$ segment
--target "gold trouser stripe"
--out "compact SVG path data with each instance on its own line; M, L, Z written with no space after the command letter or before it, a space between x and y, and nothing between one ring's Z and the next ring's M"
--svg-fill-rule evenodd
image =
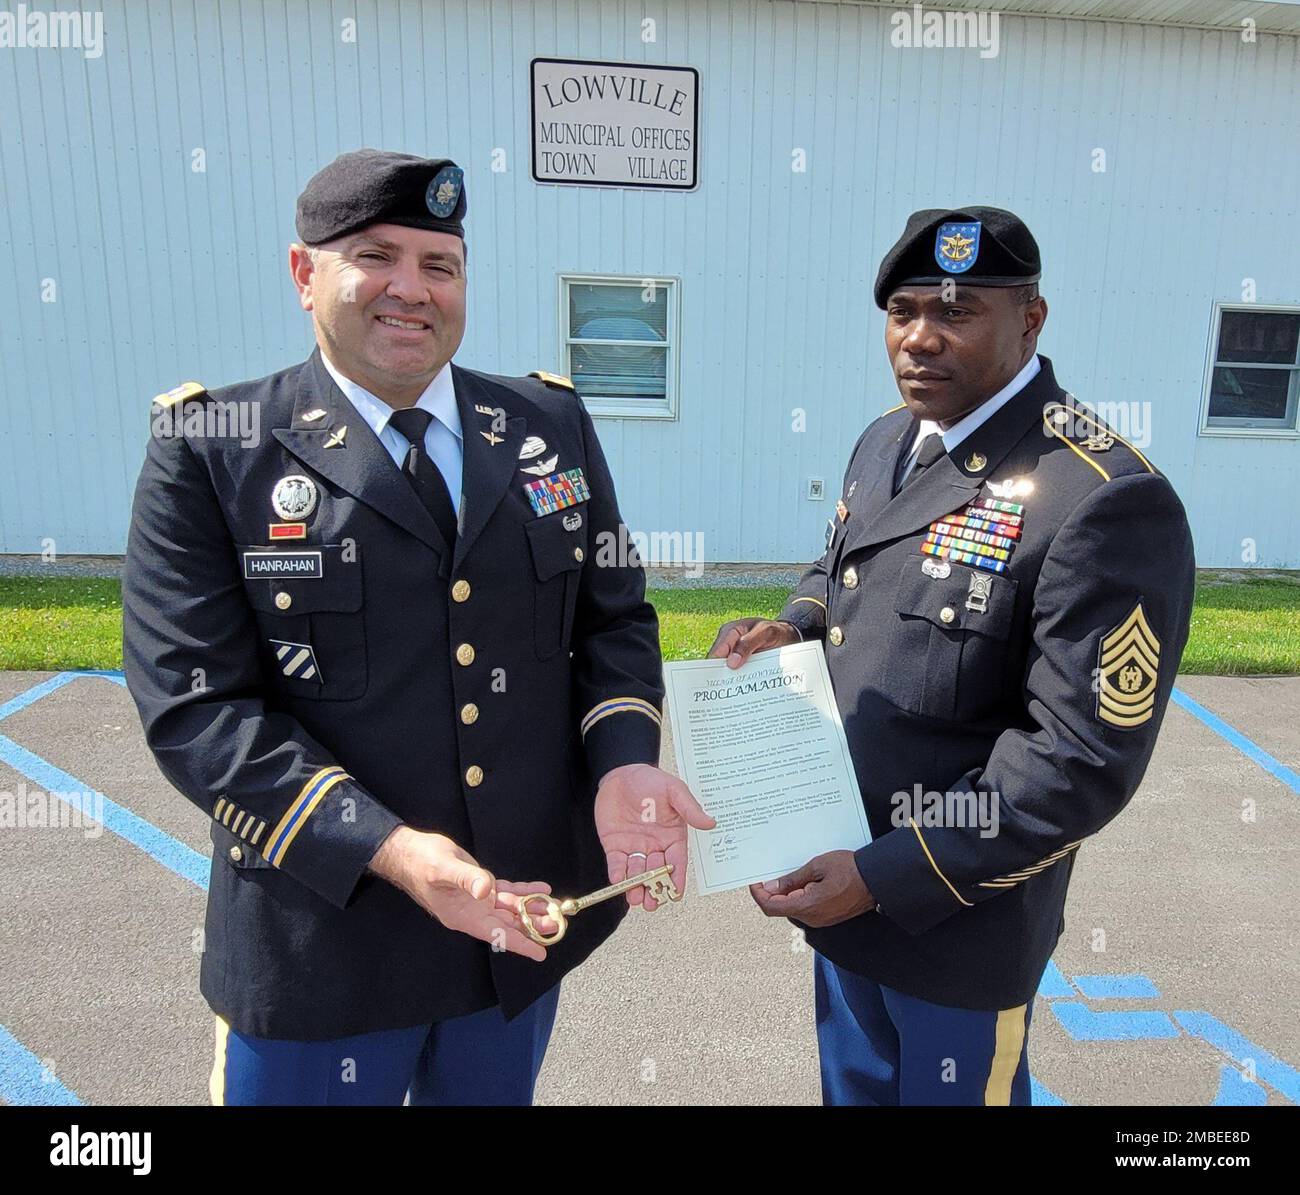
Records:
M973 907L973 903L964 899L939 868L923 838L920 829L914 819L909 818L909 823L915 832L921 847L935 872L956 899L963 905L967 907Z
M821 607L824 612L828 610L826 604L816 598L808 597L798 597L791 599L791 604L796 604L800 602L807 602L815 604Z
M225 1106L225 1074L227 1058L227 1044L230 1025L223 1019L217 1016L215 1028L214 1062L209 1084L209 1093L212 1106Z
M985 1106L1009 1106L1012 1086L1025 1041L1027 1004L1015 1008L999 1011L996 1025L994 1053L986 1086L984 1102Z

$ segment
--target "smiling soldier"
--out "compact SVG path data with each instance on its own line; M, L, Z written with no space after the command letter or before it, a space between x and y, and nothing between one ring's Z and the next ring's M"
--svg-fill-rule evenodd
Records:
M661 671L656 622L638 562L596 568L588 545L622 526L611 479L590 418L568 379L540 373L524 378L493 377L450 364L465 331L464 175L453 162L364 149L342 155L313 178L300 196L289 270L318 342L310 360L264 379L216 391L211 400L257 404L266 434L257 446L156 434L137 488L124 579L124 668L153 752L167 779L211 817L213 856L201 990L218 1016L212 1099L232 1103L415 1103L528 1104L555 1016L559 981L614 931L628 903L654 907L644 888L591 909L549 950L519 932L519 897L554 886L576 893L669 863L685 884L685 823L711 825L682 784L659 770ZM188 382L156 400L156 410L211 401L204 387Z
M1048 309L1038 293L1039 248L1020 218L997 208L915 212L879 269L874 299L886 312L886 346L903 402L870 424L854 446L825 553L808 571L777 621L747 618L724 625L711 652L739 668L753 651L810 638L822 640L874 840L860 850L825 853L790 875L750 889L763 912L805 925L813 946L823 1099L838 1104L1000 1104L1029 1102L1027 1033L1033 995L1060 934L1068 881L1080 846L1129 802L1148 764L1187 635L1195 570L1185 511L1171 487L1141 452L1075 405L1036 350ZM995 834L978 818L894 817L912 793L943 793L952 809L996 805Z

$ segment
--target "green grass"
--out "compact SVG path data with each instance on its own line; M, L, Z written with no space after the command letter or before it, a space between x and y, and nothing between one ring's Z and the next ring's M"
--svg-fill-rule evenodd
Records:
M121 585L116 579L0 577L0 669L16 670L121 669Z
M121 668L120 584L112 579L0 577L0 669L43 670ZM1285 579L1249 578L1227 582L1205 579L1197 586L1190 638L1180 671L1199 674L1300 674L1300 583ZM757 587L749 589L720 588L652 590L650 596L660 614L664 659L698 658L706 654L721 623L746 615L774 616L784 604L785 588Z
M1183 673L1223 675L1300 673L1300 585L1293 581L1261 578L1224 583L1210 581L1197 584L1189 639L1180 668Z

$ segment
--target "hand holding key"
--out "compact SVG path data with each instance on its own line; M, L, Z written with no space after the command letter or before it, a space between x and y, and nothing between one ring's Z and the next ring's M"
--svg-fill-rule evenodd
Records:
M546 893L533 893L521 896L518 903L519 916L526 936L538 945L549 946L560 941L566 934L568 919L585 909L639 887L645 887L647 897L659 902L681 900L681 895L671 878L673 865L666 865L627 878L579 898L567 898L559 900ZM537 903L556 928L550 935L542 933L535 923L528 907L532 903Z

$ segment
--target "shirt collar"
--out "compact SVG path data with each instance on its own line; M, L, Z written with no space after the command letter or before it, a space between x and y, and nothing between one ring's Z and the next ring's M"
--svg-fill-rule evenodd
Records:
M463 439L462 428L449 361L430 382L414 406L429 412L449 429L459 439ZM321 358L326 369L341 391L376 434L380 438L393 413L394 408L341 373L322 351Z
M942 431L937 422L926 420L920 421L914 446L922 442L927 435L937 432L941 434L945 449L950 454L1030 383L1041 370L1040 358L1035 353L1026 365L996 394L970 412L946 431Z

